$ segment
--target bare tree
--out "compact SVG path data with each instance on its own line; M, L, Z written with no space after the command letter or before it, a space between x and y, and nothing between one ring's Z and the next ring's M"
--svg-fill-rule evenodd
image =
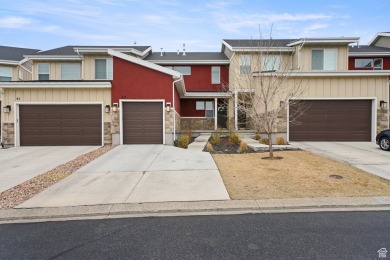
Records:
M302 77L298 76L299 72L293 70L293 60L291 52L286 52L285 48L280 45L280 41L270 39L266 40L254 40L248 41L254 46L250 46L250 51L236 52L237 58L232 61L239 64L230 64L235 68L239 69L232 78L234 81L229 83L229 90L232 95L230 98L230 104L234 103L235 111L235 118L239 115L244 115L247 124L259 133L267 134L269 146L269 157L274 159L273 152L273 135L283 123L286 129L288 122L297 124L297 119L304 109L298 99L302 97L306 91L306 87L302 83ZM287 115L287 107L295 107L294 112Z

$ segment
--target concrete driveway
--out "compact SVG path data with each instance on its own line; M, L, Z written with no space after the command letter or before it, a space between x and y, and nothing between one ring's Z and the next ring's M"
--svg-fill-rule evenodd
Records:
M357 168L384 178L390 180L390 151L384 151L379 148L379 146L372 142L289 142L293 145L302 149L328 157L337 160L342 161Z
M105 204L122 203L178 201L230 200L229 196L214 161L209 153L186 150L170 146L160 145L123 145L115 148L48 189L22 204L17 208L50 207Z
M99 148L96 146L80 146L58 147L53 146L49 147L15 147L7 149L0 149L0 193L22 183L38 175L46 172L83 154Z

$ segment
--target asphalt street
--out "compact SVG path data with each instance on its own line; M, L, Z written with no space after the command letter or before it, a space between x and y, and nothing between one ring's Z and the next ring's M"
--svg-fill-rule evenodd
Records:
M375 212L336 212L259 214L173 217L154 217L51 222L16 224L0 224L0 259L7 259L379 259L378 249L385 248L390 252L390 211L379 211Z

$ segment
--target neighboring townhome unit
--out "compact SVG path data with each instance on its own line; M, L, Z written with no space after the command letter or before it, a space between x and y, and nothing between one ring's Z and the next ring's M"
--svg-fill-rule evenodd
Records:
M0 46L0 82L19 81L31 80L32 76L32 63L23 56L36 53L40 50L35 49L31 49L14 47L4 46ZM6 132L12 134L13 130L13 127L11 127L6 120L6 114L11 112L12 108L9 103L5 102L3 91L0 85L0 107L2 110L0 117L0 140L4 139L3 138L2 129Z
M284 112L279 114L273 132L284 135L288 141L374 141L376 133L388 126L388 118L382 116L388 111L383 104L388 103L389 96L388 89L388 79L390 72L385 70L357 71L348 70L348 46L358 42L359 38L340 37L336 38L273 39L269 40L223 40L222 51L231 59L229 74L229 90L233 94L229 108L229 117L237 130L249 128L257 130L248 119L248 115L239 110L240 102L244 102L248 92L256 92L252 86L258 86L260 82L270 82L276 86L280 84L284 85L286 93L291 89L301 86L296 92L288 92L289 96L277 95L267 108L269 114L278 107L285 107ZM257 110L260 114L265 108L259 104ZM288 103L294 103L293 108Z

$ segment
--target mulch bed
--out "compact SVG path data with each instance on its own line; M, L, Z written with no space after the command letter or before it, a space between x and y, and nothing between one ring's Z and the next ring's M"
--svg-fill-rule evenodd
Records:
M110 146L104 146L95 150L80 156L47 172L37 176L14 187L5 191L0 193L0 210L3 209L12 208L24 202L56 183L68 176L72 174L83 166L94 160L107 152L113 148Z
M216 144L212 144L213 151L212 151L209 153L216 154L241 154L254 153L258 153L252 149L248 147L249 148L245 151L240 151L240 146L239 144L235 144L231 142L230 142L228 137L221 137L220 142L221 143ZM208 152L206 146L203 150L204 152ZM211 137L210 136L209 143L211 139Z

